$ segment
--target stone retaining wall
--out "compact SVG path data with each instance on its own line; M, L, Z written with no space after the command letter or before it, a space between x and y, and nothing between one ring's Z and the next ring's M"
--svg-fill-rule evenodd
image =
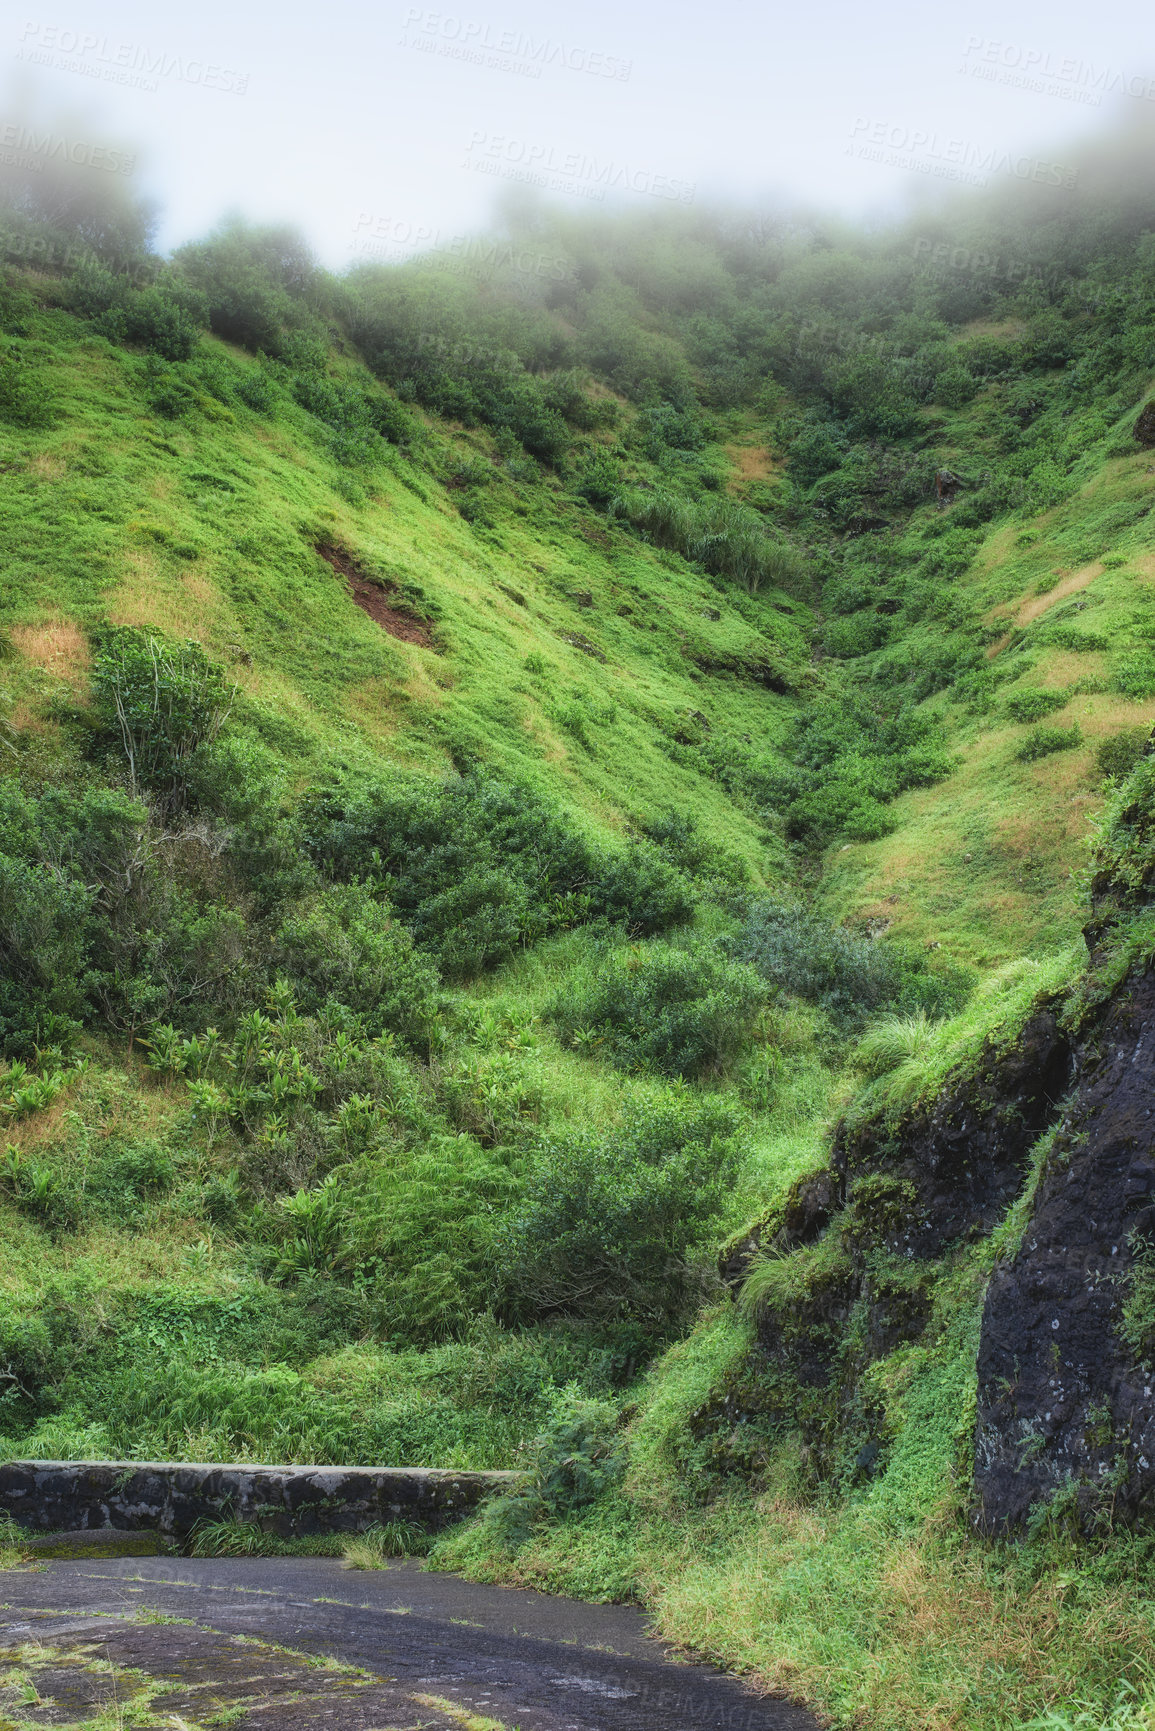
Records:
M26 1529L67 1532L98 1528L129 1530L150 1529L182 1539L197 1522L230 1518L258 1523L264 1530L284 1537L361 1531L375 1523L401 1519L433 1532L472 1512L487 1495L512 1489L522 1476L512 1472L456 1472L449 1469L222 1465L180 1463L12 1461L0 1464L0 1508Z

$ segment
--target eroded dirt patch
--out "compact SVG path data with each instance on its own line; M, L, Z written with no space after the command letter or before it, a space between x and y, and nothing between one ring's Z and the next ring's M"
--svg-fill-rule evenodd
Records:
M316 551L344 582L355 604L393 637L428 648L435 647L433 635L428 625L398 602L396 592L362 572L348 553L330 544L318 544Z
M1104 571L1101 563L1096 561L1057 580L1052 588L1042 593L1028 597L1013 608L1015 628L1021 629L1040 617L1061 600L1088 587ZM1010 629L986 648L987 659L994 659L1010 641L1013 633ZM997 609L994 616L996 622L1005 620L1013 610L1009 605Z
M1038 618L1060 600L1089 586L1102 572L1102 566L1097 561L1060 579L1053 588L1040 595L1029 598L1018 607L1015 622L1019 629Z

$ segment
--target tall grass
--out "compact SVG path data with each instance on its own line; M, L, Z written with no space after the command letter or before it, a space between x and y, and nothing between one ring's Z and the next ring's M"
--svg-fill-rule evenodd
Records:
M758 513L733 501L715 500L698 503L684 495L659 488L627 490L615 496L610 505L610 515L624 519L656 545L678 552L710 573L734 581L752 595L767 585L794 591L805 585L808 567L802 551L769 531Z

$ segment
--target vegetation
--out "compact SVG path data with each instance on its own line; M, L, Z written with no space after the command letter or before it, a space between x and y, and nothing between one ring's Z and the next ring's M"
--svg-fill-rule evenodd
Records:
M779 1256L795 1183L827 1164L832 1123L897 1125L1054 1003L1075 1020L1153 953L1149 903L1155 547L1147 456L1133 429L1155 381L1150 199L1101 189L1092 162L1062 213L1015 193L864 237L822 222L677 211L646 221L542 211L535 240L565 267L527 286L515 267L517 225L481 272L439 258L330 276L295 233L232 222L163 261L124 191L83 214L33 177L6 213L0 384L5 576L0 611L0 1453L526 1467L527 1487L438 1541L430 1563L588 1596L640 1599L668 1637L878 1731L1141 1725L1155 1652L1147 1533L1071 1534L1055 1516L1015 1547L980 1541L967 1518L978 1315L992 1260L1024 1225L1018 1202L994 1235L922 1267L879 1253L869 1272L890 1303L925 1307L922 1337L871 1356L861 1306L835 1329L837 1414L823 1434L826 1395L752 1371L752 1333L769 1309L788 1327L862 1261L855 1221ZM1142 1260L1121 1323L1142 1350L1151 1339L1152 1277ZM411 1533L380 1528L346 1551L354 1568L419 1549ZM260 1530L221 1522L196 1537L206 1555L269 1549ZM884 1221L910 1201L883 1182L859 1200ZM1096 912L1085 897L1090 823L1101 823ZM884 1427L885 1450L864 1458L866 1406ZM950 262L979 253L1006 263L991 273Z

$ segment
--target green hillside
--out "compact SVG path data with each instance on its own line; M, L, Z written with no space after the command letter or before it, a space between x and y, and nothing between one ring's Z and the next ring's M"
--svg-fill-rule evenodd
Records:
M683 211L650 220L530 213L467 268L445 259L327 274L291 232L231 224L159 261L143 213L116 203L71 221L32 183L5 214L0 363L0 1114L0 1454L533 1467L535 1486L439 1544L432 1562L590 1597L637 1598L671 1639L820 1705L837 1725L920 1727L1145 1726L1155 1637L1144 1521L1039 1502L1025 1539L984 1539L971 1521L977 1347L988 1278L1018 1249L1056 1130L1049 1118L999 1219L903 1259L885 1236L915 1196L880 1175L815 1204L830 1151L869 1133L889 1148L1054 1015L1076 1044L1152 952L1145 913L1125 914L1088 963L1090 843L1104 821L1120 883L1155 698L1154 414L1136 426L1155 377L1155 210L1104 191L1108 168L1089 155L1077 196L976 201L871 237L805 221ZM815 1304L834 1288L852 1295L822 1323L839 1400L766 1358L773 1330L805 1359ZM913 1324L865 1338L864 1281ZM1151 1345L1139 1252L1127 1339Z

